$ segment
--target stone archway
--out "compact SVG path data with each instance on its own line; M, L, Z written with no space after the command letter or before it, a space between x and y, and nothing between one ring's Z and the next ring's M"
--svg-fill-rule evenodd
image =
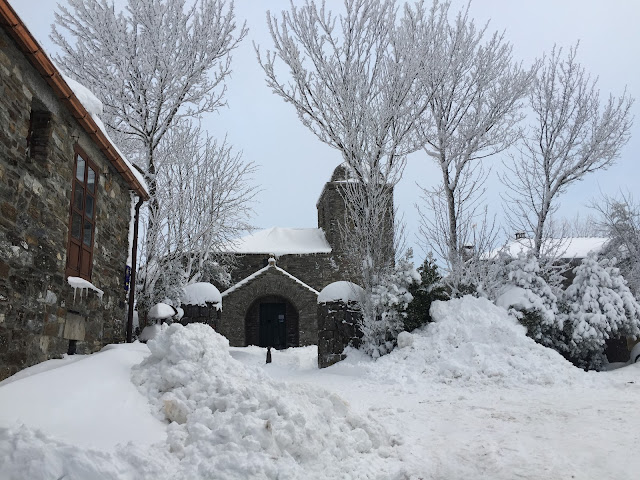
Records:
M255 345L263 347L271 346L279 349L299 346L299 312L293 303L283 296L277 295L265 295L255 300L246 311L245 318L245 340L247 345Z

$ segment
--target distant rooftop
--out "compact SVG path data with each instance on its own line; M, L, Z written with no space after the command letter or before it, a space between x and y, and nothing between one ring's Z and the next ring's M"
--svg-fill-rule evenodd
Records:
M299 254L330 253L332 249L326 239L322 229L316 228L292 228L274 227L268 229L262 230L238 239L230 245L227 251L230 253L249 254L272 254L277 256L291 254Z

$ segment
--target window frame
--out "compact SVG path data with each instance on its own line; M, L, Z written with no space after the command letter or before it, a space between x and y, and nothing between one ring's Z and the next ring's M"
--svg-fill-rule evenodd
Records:
M66 276L76 276L90 281L92 275L95 238L95 228L97 220L97 203L99 179L99 171L96 165L89 157L83 149L75 144L74 148L71 197L69 208L67 252L67 259L65 271ZM73 227L74 213L81 217L79 239L73 236L74 231ZM78 180L77 173L79 158L84 161L83 181ZM85 227L87 223L91 225L91 235L90 244L84 243ZM94 172L94 187L92 193L88 188L89 168ZM87 197L93 197L93 209L91 217L87 216ZM82 188L82 205L79 209L76 204L76 195L79 188ZM82 267L86 265L86 270Z

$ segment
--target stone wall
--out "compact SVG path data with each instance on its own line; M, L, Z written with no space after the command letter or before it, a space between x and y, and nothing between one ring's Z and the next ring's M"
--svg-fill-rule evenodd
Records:
M319 291L327 285L336 281L344 279L346 275L344 263L340 257L327 253L319 253L315 254L306 254L284 255L277 257L277 265L312 288ZM231 273L232 285L253 274L267 265L269 254L252 254L240 255L236 256L237 265ZM224 287L219 289L223 291Z
M341 252L340 229L340 225L344 223L346 216L345 202L338 188L339 184L332 182L326 183L321 193L317 203L318 228L323 229L326 239L331 246L334 252Z
M0 380L23 368L67 352L69 340L77 340L77 353L97 351L105 344L123 340L125 315L123 280L127 252L130 203L127 184L103 155L6 33L0 28ZM74 148L76 141L100 171L96 199L96 225L94 245L92 283L105 292L100 300L93 291L81 296L68 285L65 277L66 255L74 162ZM36 135L27 151L30 122Z
M204 305L192 305L182 304L181 307L184 313L182 317L179 321L183 326L192 323L203 323L208 325L217 330L218 326L218 321L221 315L221 313L216 304L208 302Z
M317 332L316 309L317 295L294 280L273 268L269 268L266 272L223 297L223 308L218 331L227 338L232 346L245 346L249 344L246 334L246 318L253 304L263 298L275 296L285 298L297 310L298 318L298 324L299 346L317 344Z
M362 317L358 304L354 302L345 303L338 301L318 304L317 308L318 330L318 368L326 368L347 357L342 353L347 346L359 347L362 334L358 326Z

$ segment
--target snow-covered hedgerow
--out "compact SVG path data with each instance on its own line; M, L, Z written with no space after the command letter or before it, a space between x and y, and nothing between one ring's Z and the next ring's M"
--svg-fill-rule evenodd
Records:
M570 383L580 375L584 374L556 352L537 343L526 335L526 329L504 309L493 304L488 299L467 296L449 301L435 301L430 312L434 322L413 331L413 345L395 350L388 355L368 364L368 368L373 376L386 379L390 382L403 384L410 389L411 385L423 383L426 376L429 380L450 384L456 383L516 386L530 384L547 384Z
M248 367L231 357L227 340L207 326L198 324L183 325L173 324L148 343L151 355L132 370L132 381L150 398L160 417L170 422L167 441L170 449L180 460L180 478L244 479L248 478L283 479L314 478L339 478L343 469L362 472L361 478L376 478L382 471L390 476L388 457L394 455L393 442L382 428L362 417L352 414L349 408L338 396L309 386L284 384L271 379L261 369Z
M569 352L578 365L592 369L599 369L606 361L604 353L606 340L623 336L636 337L640 335L640 306L633 296L619 270L615 265L615 259L611 260L605 258L599 261L593 254L584 258L580 265L574 270L575 278L565 293L565 301L570 308L567 315L568 329L571 334L569 345Z

